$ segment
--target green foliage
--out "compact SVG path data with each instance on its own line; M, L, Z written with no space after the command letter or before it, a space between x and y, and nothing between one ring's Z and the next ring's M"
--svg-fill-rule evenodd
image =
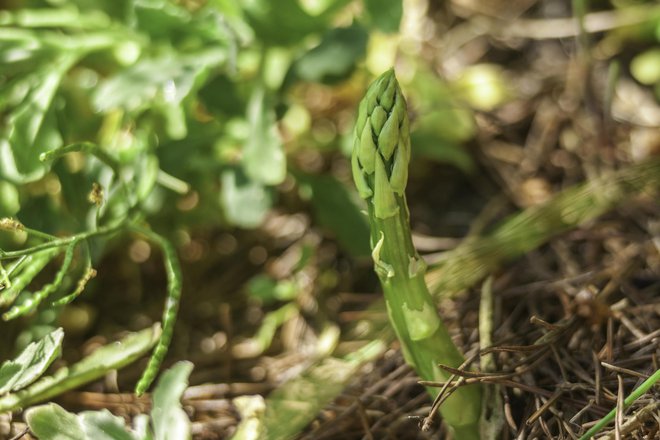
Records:
M390 33L398 31L403 13L403 2L400 0L365 0L365 6L374 26L383 32Z
M190 362L180 362L163 374L153 394L154 405L151 413L154 436L154 440L174 440L191 438L190 425L187 415L180 406L180 400L187 386L187 380L192 370L193 366Z
M13 96L7 96L6 103L10 106L16 103L8 118L8 130L4 137L0 139L0 147L3 151L4 160L0 162L0 172L9 178L19 182L24 182L37 179L43 176L45 169L39 160L40 154L58 147L62 145L63 140L55 124L55 116L51 108L54 98L63 76L76 60L72 54L60 54L44 69L18 79L9 84L4 95L17 94Z
M40 407L33 408L27 411L26 419L32 431L38 438L49 438L55 440L79 440L86 439L85 431L80 420L75 415L68 412L58 405L53 403Z
M0 396L0 412L11 411L41 402L104 376L108 371L121 368L143 355L155 345L161 334L159 327L154 327L130 334L119 341L99 348L82 360L69 367L60 368L51 376L43 377L20 391ZM59 355L59 343L61 339L52 340L53 336L49 335L38 344L36 348L50 349L50 357L37 351L33 361L34 367L29 368L30 374L19 382L27 384L27 377L34 379L37 371L41 374L48 365L44 365L46 357L51 361ZM17 364L19 359L9 362ZM31 352L26 349L27 354Z
M331 176L318 176L296 172L295 175L302 193L310 198L313 206L314 212L319 223L334 233L338 241L346 251L357 257L365 257L370 255L369 242L369 230L366 216L362 213L355 197L347 189L344 185Z
M20 209L20 196L17 187L9 182L0 180L0 218L14 216Z
M41 376L52 362L60 355L60 349L64 334L62 329L58 328L37 342L30 343L15 359L4 362L0 367L0 395L19 390L29 385Z
M192 364L188 362L181 362L164 372L154 392L151 419L152 432L141 432L137 429L132 430L127 427L123 418L112 415L108 410L82 412L78 415L68 412L58 405L53 403L35 407L26 411L25 418L31 431L41 440L145 440L149 439L160 440L191 439L191 424L180 404L180 399L187 385L187 380L192 370Z
M466 173L471 173L475 167L474 160L462 144L474 136L476 128L472 112L461 100L462 91L459 85L454 91L451 86L425 70L421 70L411 85L411 96L417 104L420 115L411 133L411 141L414 146L413 153L439 162L451 164Z
M289 381L269 395L264 412L258 416L256 432L260 432L264 438L277 440L289 439L296 436L318 413L323 407L335 398L364 363L375 359L385 351L386 343L377 338L344 358L330 357L320 360L301 375ZM241 425L239 429L232 439L239 440L247 438L241 435Z
M316 2L250 0L245 2L213 0L199 4L161 0L75 0L68 2L13 3L0 14L0 185L0 306L3 320L20 319L28 328L25 334L37 335L38 315L47 310L52 319L87 288L97 288L92 281L107 245L119 237L144 236L162 251L167 279L167 296L162 317L162 332L148 329L128 337L120 345L103 347L79 363L33 383L59 353L62 333L46 347L47 338L27 347L43 354L29 362L21 357L2 365L0 411L10 411L46 400L132 362L153 348L152 356L135 390L145 392L158 372L172 337L182 286L175 238L196 226L258 228L278 199L279 189L293 181L314 209L315 219L353 256L368 256L368 229L351 190L334 177L291 171L288 155L324 146L324 154L338 155L335 138L320 143L304 131L293 138L282 129L282 121L289 108L304 108L298 89L349 85L363 63L372 31L393 32L398 28L402 12L401 1L388 1L387 12L366 1L364 17L346 0L324 0ZM35 432L48 432L54 418L66 423L49 438L147 438L127 431L116 417L104 412L74 416L52 405L29 414ZM297 285L293 277L259 289L262 302L290 301L268 315L255 338L261 351L269 346L277 328L297 313ZM185 438L177 395L157 397L164 406L153 414L154 438ZM189 372L180 369L170 385L176 390ZM180 208L184 197L195 201L193 208ZM337 138L349 130L337 123Z
M247 20L259 40L267 44L284 45L290 45L299 41L310 34L323 31L327 26L334 13L347 4L349 0L337 0L325 2L326 8L315 15L310 14L302 8L300 2L296 0L282 0L275 2L268 0L249 0L242 3Z
M349 27L332 29L324 34L319 45L308 51L292 65L292 71L296 77L302 80L317 82L334 83L344 79L354 70L357 62L365 56L368 39L368 31L361 26L355 24Z
M247 291L250 297L259 301L267 305L277 301L288 301L296 298L298 293L298 289L292 281L288 280L277 281L268 276L263 274L259 274L250 280L247 286Z
M257 86L250 99L247 118L250 132L243 151L243 164L246 175L251 181L265 185L276 185L282 183L286 175L286 162L282 144L275 126L275 115L273 109L265 105L265 90L261 87Z
M230 223L247 228L253 228L258 226L262 221L270 207L271 201L271 194L269 190L257 182L248 179L244 172L239 168L228 168L222 174L222 184L221 199L225 207L225 216Z

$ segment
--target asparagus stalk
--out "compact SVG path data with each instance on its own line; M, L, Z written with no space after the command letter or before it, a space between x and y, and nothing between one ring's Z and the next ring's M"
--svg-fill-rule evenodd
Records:
M457 368L464 360L441 321L424 280L426 267L412 243L405 192L410 156L409 122L405 100L401 92L393 70L388 70L373 82L360 104L355 131L355 141L351 160L354 180L360 196L367 201L371 235L372 255L376 272L382 285L390 321L399 339L405 359L423 380L446 381L449 375L436 366L441 363ZM441 407L440 412L458 439L479 439L480 389L476 386L466 386L458 389ZM437 388L428 388L429 393L435 397Z

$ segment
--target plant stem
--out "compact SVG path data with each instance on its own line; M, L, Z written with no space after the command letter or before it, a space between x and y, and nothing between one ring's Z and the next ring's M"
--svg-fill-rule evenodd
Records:
M624 400L623 408L627 408L639 398L653 387L660 379L660 369L657 369L654 374L647 379ZM595 425L579 438L579 440L588 440L590 439L614 419L616 415L617 408L614 408Z
M418 375L425 380L447 381L450 375L436 366L441 363L457 368L461 365L464 359L452 340L446 328L439 318L432 298L424 281L425 265L413 246L410 232L407 207L405 197L396 195L399 208L397 215L382 220L374 215L373 204L369 203L372 243L375 249L374 258L377 273L382 284L389 317L400 342L404 356L407 362L414 367ZM480 415L480 388L476 386L465 386L457 389L441 407L440 412L454 431L455 439L479 439L478 423ZM433 396L437 395L438 388L427 388L429 393Z

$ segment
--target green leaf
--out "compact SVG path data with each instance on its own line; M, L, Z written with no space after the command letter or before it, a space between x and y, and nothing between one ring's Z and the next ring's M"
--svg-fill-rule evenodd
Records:
M176 364L162 375L154 391L153 397L152 422L155 440L183 440L192 438L190 421L186 414L181 407L180 400L184 392L188 385L188 378L193 368L193 363L183 361Z
M365 0L365 6L373 25L380 30L386 33L393 33L398 32L403 12L403 4L402 0Z
M30 344L22 351L20 355L13 360L7 361L0 366L0 395L10 391L15 391L27 386L39 378L48 367L60 354L60 350L64 334L62 329L58 328L38 341Z
M29 427L40 440L144 440L148 439L163 440L183 440L191 438L191 423L180 404L181 397L187 386L187 381L194 364L188 362L179 362L161 376L153 396L152 424L154 429L153 437L148 430L148 417L144 416L139 418L138 426L135 432L128 429L122 417L115 416L106 409L99 411L87 411L76 415L68 412L54 403L35 407L28 410L25 417Z
M243 98L239 92L238 81L234 81L225 75L219 75L208 81L200 90L199 95L200 100L207 110L227 116L237 116L244 117L246 105Z
M357 62L365 56L368 38L368 33L364 28L358 25L353 25L349 27L332 29L324 35L319 45L313 48L296 61L292 68L298 78L307 81L331 83L344 79L351 74L355 67Z
M154 154L143 154L135 162L136 169L140 170L136 177L137 182L135 190L138 200L144 200L151 194L153 189L156 184L159 170L160 171L158 157Z
M459 143L442 139L438 137L436 133L425 130L419 130L411 134L411 140L415 156L420 156L441 163L449 164L459 169L466 174L470 174L474 172L476 166L473 158L470 154L468 149Z
M224 171L221 178L222 184L221 195L221 201L227 221L234 225L246 228L254 228L260 225L269 209L272 202L270 193L264 186L257 182L248 179L241 169L231 168Z
M187 9L168 0L134 0L133 2L136 24L140 31L148 33L153 38L161 38L173 36L177 33L188 30L192 15ZM190 29L195 29L191 25Z
M299 0L279 0L275 2L268 0L246 0L241 3L249 23L257 36L261 41L276 45L291 45L299 42L306 36L312 33L322 31L337 11L347 4L349 0L335 0L329 3L325 10L315 15L308 14L301 6Z
M54 114L51 106L63 76L75 61L75 54L66 54L61 56L32 75L21 84L29 86L29 91L21 101L19 105L10 111L7 121L8 130L6 136L0 137L0 173L12 180L19 182L27 182L36 180L43 176L46 169L39 159L40 154L49 150L59 147L62 143L61 135L57 129Z
M471 156L462 144L475 136L476 128L472 111L456 97L457 93L446 83L439 78L432 72L423 69L418 71L416 75L409 85L413 98L419 107L419 117L412 128L411 137L413 153L437 161L451 164L466 173L471 173L475 168L475 164Z
M282 440L296 438L303 428L315 418L321 409L339 395L347 383L364 364L378 357L384 352L386 345L382 340L376 339L344 358L327 357L321 360L297 377L280 386L269 395L267 399L265 412L257 422L261 430L266 433L262 438ZM236 435L231 440L238 440L242 438ZM246 428L239 425L237 432Z
M307 193L311 198L316 219L322 225L334 233L341 246L355 257L371 256L369 241L370 234L367 218L361 211L355 199L345 186L331 176L317 176L296 172L296 179L301 186L302 191Z
M20 209L20 201L18 189L12 184L6 181L0 180L0 218L5 217L13 217Z
M83 412L78 415L78 419L83 428L88 440L135 440L138 438L127 429L123 418L115 416L106 409L99 411L89 411Z
M153 327L136 333L132 333L121 340L99 348L81 361L70 367L65 367L56 371L53 376L44 377L27 388L16 393L9 394L0 398L0 412L12 411L18 408L23 408L47 400L64 392L102 377L110 371L121 368L131 363L151 349L157 341L161 332L159 327Z
M112 415L107 409L99 411L87 411L76 415L65 410L57 404L52 403L31 408L26 412L26 420L32 432L42 440L138 440L136 436L127 429L123 418Z
M49 404L28 409L25 415L25 419L31 431L41 440L87 440L81 423L76 415L68 412L58 405L50 402Z
M142 111L155 101L159 101L174 105L179 104L188 96L201 85L201 80L209 70L222 64L227 58L226 51L222 48L215 48L191 54L185 54L170 52L159 57L142 59L129 68L124 70L102 82L96 90L92 98L93 106L99 111L105 112L113 109L120 108L130 111Z
M273 109L265 104L265 92L263 87L257 86L250 100L247 118L251 129L243 153L243 165L247 176L254 181L269 185L277 185L283 182L286 176L286 157L283 150L283 145L275 124L275 114Z
M247 292L250 297L259 301L266 305L271 304L277 301L289 301L295 299L299 292L299 290L295 283L290 280L284 280L278 281L265 274L259 274L250 279L247 285Z
M234 37L233 32L227 25L224 11L219 11L216 2L211 2L194 10L183 4L169 0L133 0L135 22L134 25L143 33L148 33L152 40L163 40L176 46L180 42L184 44L189 44L193 41L202 45L211 46L226 42Z

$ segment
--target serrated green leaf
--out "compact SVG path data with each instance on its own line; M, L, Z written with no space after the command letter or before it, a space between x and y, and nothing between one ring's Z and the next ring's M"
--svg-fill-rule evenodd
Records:
M50 402L49 404L35 407L27 410L25 415L25 419L31 431L41 440L87 440L81 423L76 415L68 412L58 405Z
M192 435L190 421L181 406L180 400L184 392L188 385L188 378L193 368L193 364L189 362L183 361L176 364L170 369L163 373L154 391L153 398L153 408L151 413L154 436L154 440L181 440L190 439Z
M60 354L60 350L64 334L62 329L58 328L38 341L30 344L14 360L5 362L0 368L0 395L4 393L21 389L27 386L39 378L50 365Z

